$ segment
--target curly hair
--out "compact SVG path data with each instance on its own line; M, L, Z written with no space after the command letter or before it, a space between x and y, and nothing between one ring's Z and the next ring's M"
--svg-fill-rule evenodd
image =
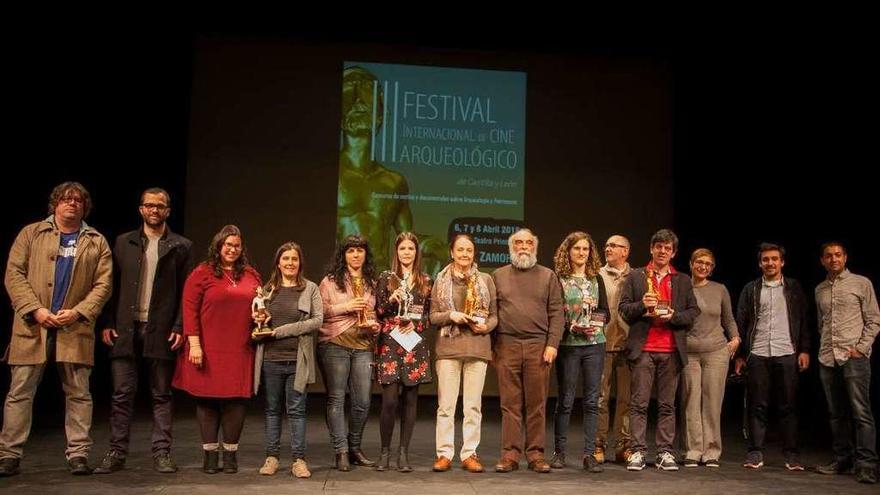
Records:
M568 276L572 274L572 270L570 258L570 250L576 243L582 240L587 240L590 249L585 268L585 275L590 278L595 277L599 272L600 267L599 254L595 243L589 234L581 231L576 231L569 234L558 247L554 256L554 263L555 271L559 277Z
M87 218L92 208L92 201L89 193L81 183L73 181L68 181L60 184L55 187L50 194L48 205L48 214L53 215L58 204L63 200L70 197L74 193L79 196L82 201L83 209L83 218Z
M326 270L325 276L334 281L338 290L345 291L345 283L348 270L345 253L351 248L363 248L365 252L365 259L362 269L362 273L364 281L371 289L375 287L375 267L372 253L367 240L363 237L359 235L350 235L337 245L334 256Z
M240 280L246 268L250 266L246 249L240 229L234 225L226 225L213 237L208 250L208 256L204 263L211 266L214 276L219 278L223 276L223 272L221 254L222 247L227 238L231 236L235 236L241 238L241 253L237 260L233 263L233 277L236 281Z

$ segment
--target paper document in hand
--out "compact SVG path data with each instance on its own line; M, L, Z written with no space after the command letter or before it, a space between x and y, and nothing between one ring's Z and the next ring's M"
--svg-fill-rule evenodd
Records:
M411 352L414 348L423 338L416 332L412 331L405 333L400 332L399 327L394 327L394 329L389 332L389 335L403 347L407 352Z

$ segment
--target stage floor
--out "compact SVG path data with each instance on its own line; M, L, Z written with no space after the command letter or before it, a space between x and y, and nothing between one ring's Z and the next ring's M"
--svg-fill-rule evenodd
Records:
M306 480L294 479L286 468L274 476L260 476L257 471L264 461L262 403L258 398L249 409L239 453L239 473L207 475L201 472L200 442L192 404L181 399L176 412L174 456L181 469L177 474L161 475L152 471L149 446L150 420L143 401L136 406L139 412L132 434L132 448L125 469L113 474L75 477L68 474L64 458L63 424L59 417L39 420L27 445L20 475L9 478L0 478L0 491L4 494L189 494L275 494L288 492L377 494L408 493L429 495L540 493L544 495L582 492L614 494L707 493L729 495L835 493L880 493L878 485L857 484L852 476L825 476L810 472L789 472L784 469L779 442L770 442L765 459L766 467L755 472L740 467L745 451L745 443L738 431L737 419L728 422L721 468L682 468L677 472L661 472L651 466L640 472L627 472L622 464L605 464L605 473L588 475L578 467L583 444L579 407L575 410L570 431L568 453L570 467L547 474L529 472L523 460L519 471L508 474L495 474L493 467L499 456L500 414L497 399L485 398L480 456L488 472L473 474L462 471L457 458L450 472L433 474L435 397L421 398L419 418L410 450L410 459L415 469L413 473L377 472L370 468L354 467L351 472L341 473L331 468L333 456L323 416L323 395L309 396L308 442L307 457L314 476ZM106 411L97 409L92 434L95 442L90 459L92 465L97 464L107 448L109 429ZM368 456L375 459L379 451L378 412L379 397L375 395L363 447ZM802 428L804 440L803 463L809 467L828 460L828 450L817 445L808 428ZM289 468L289 443L285 426L281 465ZM552 423L547 424L548 459L552 451ZM653 432L649 430L649 444L653 444Z

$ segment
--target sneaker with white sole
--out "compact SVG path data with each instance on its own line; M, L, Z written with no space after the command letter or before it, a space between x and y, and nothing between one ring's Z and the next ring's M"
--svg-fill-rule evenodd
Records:
M750 451L747 455L745 462L743 463L743 467L750 469L758 469L764 466L762 452L758 451Z
M657 455L657 458L655 464L658 469L666 471L678 471L679 469L674 456L670 452L664 451Z
M639 471L643 470L646 464L643 453L639 451L634 451L629 457L627 463L626 469L629 471Z

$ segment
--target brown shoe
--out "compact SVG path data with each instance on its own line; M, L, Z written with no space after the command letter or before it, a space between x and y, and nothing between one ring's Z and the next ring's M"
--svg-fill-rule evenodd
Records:
M615 461L618 463L625 463L628 461L629 457L632 453L631 449L627 447L619 450L616 453Z
M480 473L484 471L484 469L482 465L479 461L478 455L475 453L468 458L462 461L462 468L467 471L473 473Z
M495 465L495 471L501 473L508 473L519 469L519 464L518 462L508 458L503 458Z
M444 456L439 456L436 460L433 465L433 471L438 472L443 472L448 471L451 467L451 463L450 459L449 459Z
M543 458L539 458L529 462L528 466L530 470L539 473L548 473L552 470L550 466Z
M605 448L602 446L598 446L598 444L595 448L593 456L598 463L601 464L605 462Z

